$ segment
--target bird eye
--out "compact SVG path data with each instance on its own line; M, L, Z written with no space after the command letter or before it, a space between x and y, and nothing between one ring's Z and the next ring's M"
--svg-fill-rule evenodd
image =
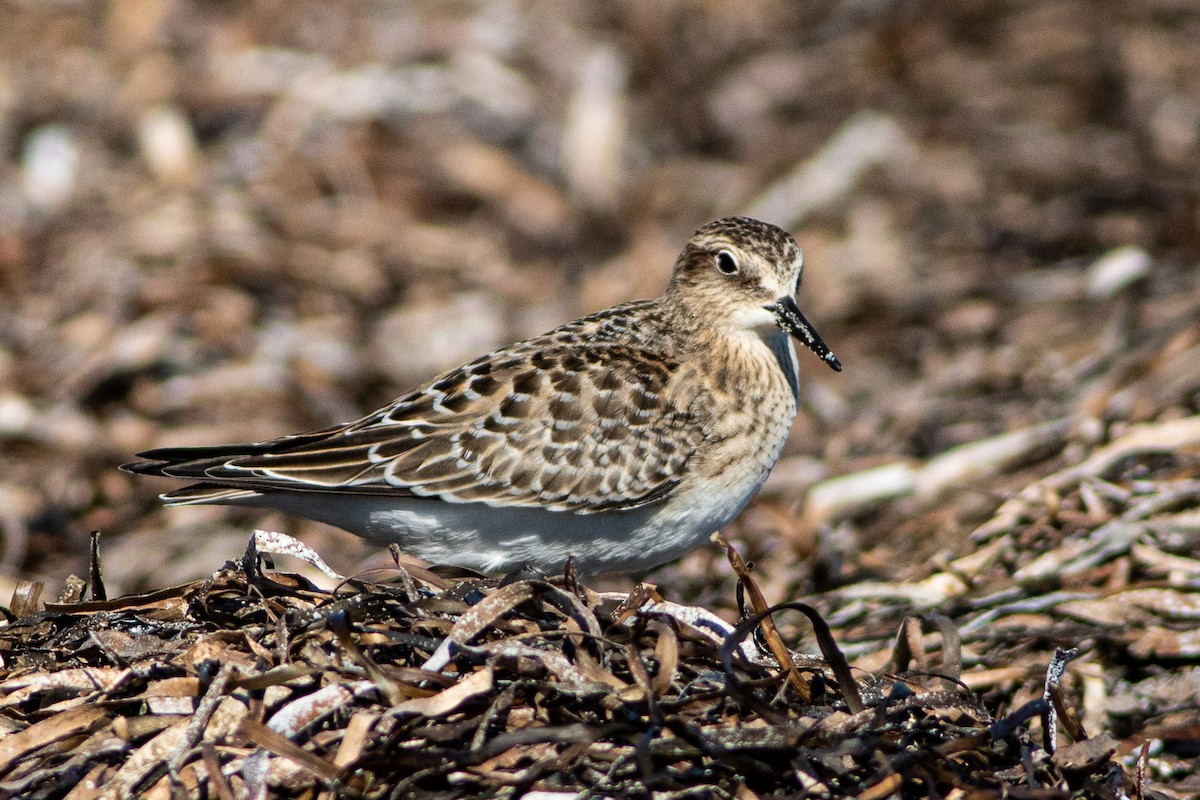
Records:
M733 253L726 249L721 249L716 255L716 265L719 271L727 275L731 275L738 272L739 267L736 259Z

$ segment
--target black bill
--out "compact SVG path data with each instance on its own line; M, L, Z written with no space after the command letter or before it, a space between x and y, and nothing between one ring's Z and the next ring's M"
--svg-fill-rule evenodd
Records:
M831 351L817 332L800 311L793 298L788 295L779 299L774 305L766 307L775 313L779 326L803 343L834 370L839 372L843 369L841 362Z

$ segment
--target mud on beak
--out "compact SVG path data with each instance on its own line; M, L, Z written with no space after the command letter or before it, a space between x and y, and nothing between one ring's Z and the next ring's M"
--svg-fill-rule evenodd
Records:
M840 372L842 368L841 362L831 351L817 332L800 311L793 298L788 295L777 300L775 304L765 307L774 314L780 327L800 341L833 369Z

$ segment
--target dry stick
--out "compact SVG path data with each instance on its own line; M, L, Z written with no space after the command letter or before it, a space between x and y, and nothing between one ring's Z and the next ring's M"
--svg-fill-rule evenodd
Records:
M246 716L239 725L239 733L256 746L275 755L288 758L303 767L328 785L338 785L343 771L336 765L323 757L300 746L285 736Z
M859 794L855 800L881 800L891 795L901 788L903 781L903 776L897 773L893 773Z
M355 663L363 669L389 703L394 707L410 697L397 682L391 679L380 667L351 637L351 627L348 613L337 613L328 620L328 628L334 635L339 644Z
M806 704L811 703L811 687L801 677L770 615L761 618L761 628L766 644L780 665L786 672L789 683L797 693L801 701ZM751 577L749 570L741 556L720 533L714 533L712 540L725 549L728 560L748 593L754 613L759 614L767 609L768 605L756 583Z
M227 691L238 670L234 663L226 662L220 666L216 674L200 699L196 709L187 725L184 738L174 752L167 757L167 768L173 782L178 781L178 774L194 745L202 739L204 731L220 703L227 695Z
M414 580L405 567L401 560L401 551L398 544L394 543L389 545L389 552L395 564L397 572L397 576L400 580L407 601L414 604L420 597L416 584Z
M892 655L888 670L897 674L907 671L911 662L916 661L918 670L953 684L960 684L962 667L961 639L953 621L944 615L933 613L922 617L906 616L900 624L893 647ZM931 672L926 662L927 657L922 640L922 623L927 621L936 624L942 637L942 665L940 670Z
M772 614L785 610L795 610L804 614L809 620L824 658L835 677L844 700L851 714L857 714L866 708L848 662L840 651L828 625L817 610L805 603L794 601L777 604L740 621L728 635L720 649L721 664L726 676L727 689L736 694L740 693L733 670L733 653L737 647L761 621ZM759 709L764 716L767 709Z
M1151 741L1147 741L1142 744L1136 764L1135 795L1136 800L1144 800L1145 796L1145 788L1147 772L1147 762Z
M674 629L670 625L658 620L652 622L646 627L656 633L655 656L659 665L659 669L652 681L652 687L659 697L664 696L670 688L679 665L679 641Z
M929 615L928 619L937 625L942 637L942 674L957 683L961 678L963 665L961 638L957 628L953 621L945 615L934 613Z
M912 662L916 660L918 668L924 669L924 660L925 656L921 638L921 630L920 619L911 615L905 617L900 624L893 647L891 662L889 666L890 671L897 674L906 671Z
M203 742L200 747L203 761L209 773L209 783L213 788L219 800L236 800L232 789L221 770L221 765L214 745L210 742Z
M1046 717L1044 721L1045 727L1043 732L1044 746L1047 752L1052 755L1057 751L1057 725L1059 708L1065 706L1060 695L1056 697L1061 678L1068 664L1079 653L1076 648L1065 650L1057 647L1047 670L1044 685L1043 700L1047 703ZM1071 731L1073 737L1079 740L1082 729Z
M31 581L22 579L18 581L10 602L9 607L13 617L19 619L32 614L36 612L44 586L43 581Z
M90 540L89 575L91 586L91 600L106 600L107 596L103 580L99 549L100 530L92 530Z

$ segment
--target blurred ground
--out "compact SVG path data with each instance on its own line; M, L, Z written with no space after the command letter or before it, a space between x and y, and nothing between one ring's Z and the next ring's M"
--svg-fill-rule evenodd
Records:
M697 225L724 214L749 212L793 229L808 254L802 305L848 367L841 376L805 359L806 403L771 494L775 510L798 511L812 482L882 464L927 457L992 434L1079 414L1111 424L1195 412L1200 381L1195 321L1200 299L1200 104L1200 14L1180 3L842 3L821 11L765 1L727 10L715 4L558 3L553 14L529 4L220 3L125 0L104 4L9 4L0 27L0 334L0 433L5 575L79 572L89 530L105 533L112 582L127 590L209 573L257 521L292 532L318 526L214 510L160 512L150 482L115 472L115 465L148 446L260 439L355 417L460 360L615 302L659 293L678 249ZM994 486L959 496L935 530L911 531L903 543L860 516L844 533L896 571L960 540L995 505ZM759 560L796 576L813 545L813 526L787 518L787 541ZM345 568L367 552L351 539L321 532ZM751 539L782 523L751 514L743 526ZM1127 363L1138 346L1166 359Z
M219 509L161 511L154 495L165 488L115 471L133 452L155 446L261 439L352 418L463 359L621 300L658 294L682 243L704 221L743 212L789 227L807 253L801 306L847 367L838 375L802 355L804 405L777 476L730 533L750 551L771 600L874 580L919 581L976 547L970 536L1008 497L1144 423L1163 425L1200 411L1200 11L1187 2L1072 2L614 3L372 3L122 0L110 3L10 3L0 8L0 515L3 533L1 600L16 577L84 574L88 532L100 529L110 592L154 588L206 575L239 553L254 526L297 533L346 573L374 554L351 537L299 521ZM732 574L714 547L647 577L672 597L728 607ZM952 448L1011 431L1029 432L1024 445L945 472L929 471ZM1106 479L1129 494L1164 465L1139 463ZM1170 457L1170 480L1196 479L1195 443ZM1027 533L1005 563L1013 572L1039 540ZM864 490L827 481L870 470Z

